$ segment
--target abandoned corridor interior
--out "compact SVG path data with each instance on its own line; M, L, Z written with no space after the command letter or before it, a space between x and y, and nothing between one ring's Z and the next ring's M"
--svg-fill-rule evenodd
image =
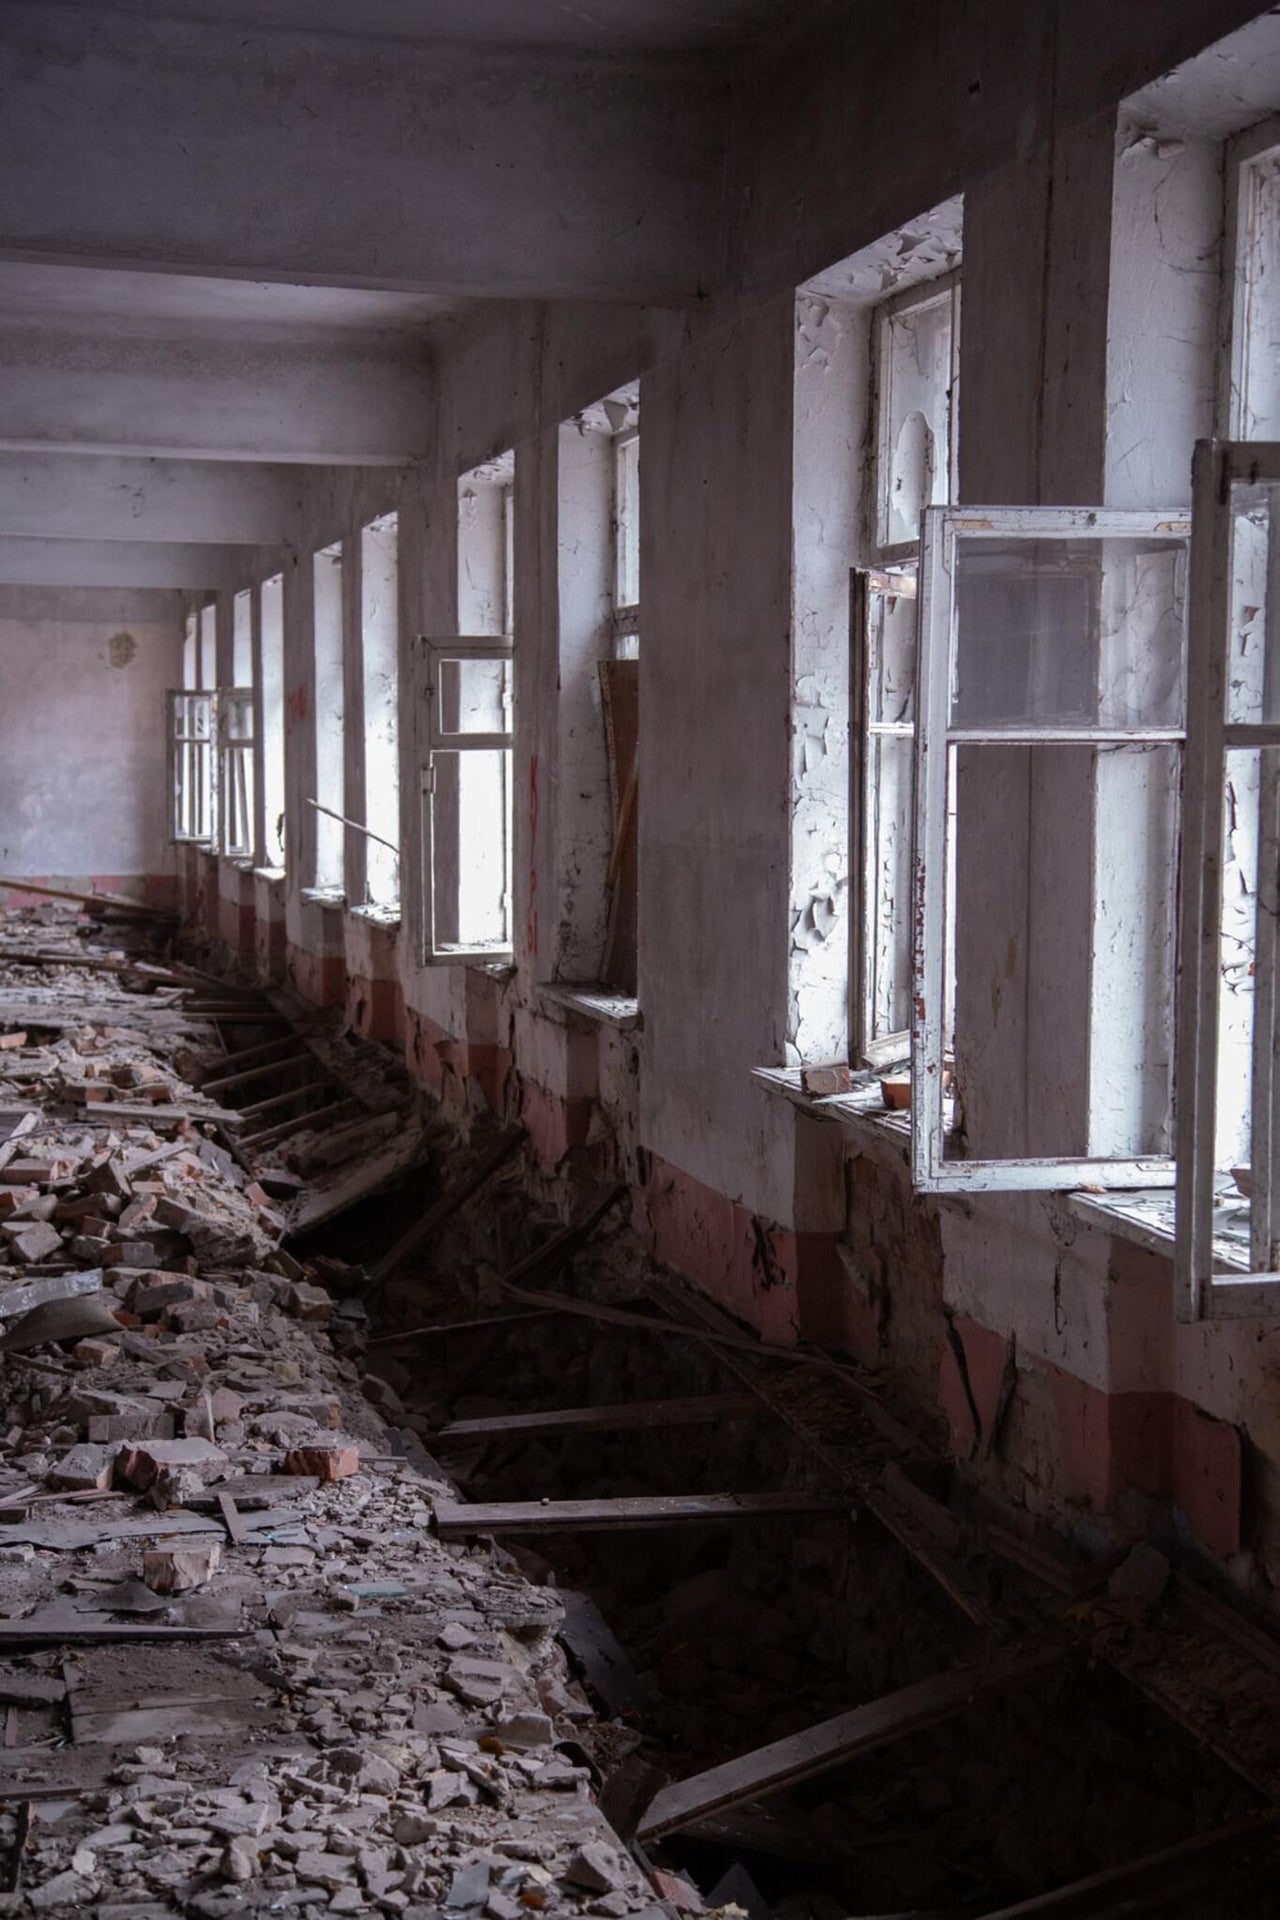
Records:
M0 1907L121 1913L747 1913L754 1920L1273 1910L1280 1725L1280 11L1237 0L865 8L840 0L367 0L8 0L0 24L0 1279Z

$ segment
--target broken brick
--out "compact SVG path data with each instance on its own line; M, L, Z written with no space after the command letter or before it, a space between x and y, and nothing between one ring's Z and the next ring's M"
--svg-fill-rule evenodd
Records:
M285 1456L284 1467L288 1474L314 1477L323 1482L328 1482L356 1475L360 1470L359 1447L355 1444L329 1443L319 1442L292 1449Z

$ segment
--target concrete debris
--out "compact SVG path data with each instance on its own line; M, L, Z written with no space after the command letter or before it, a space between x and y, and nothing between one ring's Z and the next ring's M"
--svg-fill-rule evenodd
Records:
M563 1612L552 1588L528 1585L492 1545L447 1546L431 1530L439 1484L418 1474L385 1423L403 1411L394 1389L365 1369L364 1316L345 1313L311 1267L283 1251L269 1190L198 1130L216 1108L192 1088L176 1057L216 1061L215 1033L154 994L117 991L102 973L61 985L62 1015L28 1031L61 1035L5 1052L0 1094L35 1111L6 1174L0 1241L0 1317L10 1321L0 1357L0 1503L12 1510L0 1541L0 1613L12 1629L0 1676L20 1722L0 1764L0 1849L13 1847L25 1792L35 1807L18 1894L0 1898L2 1910L129 1916L295 1913L474 1914L489 1920L581 1913L603 1896L617 1918L653 1911L653 1891L593 1803L589 1772L557 1749L590 1716L555 1635ZM143 1093L155 1087L163 1103L140 1119Z

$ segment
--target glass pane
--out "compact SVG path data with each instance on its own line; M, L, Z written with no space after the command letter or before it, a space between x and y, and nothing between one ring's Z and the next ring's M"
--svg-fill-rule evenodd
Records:
M1231 602L1226 717L1231 724L1280 723L1280 646L1273 643L1271 663L1267 662L1266 634L1269 609L1273 623L1280 608L1280 485L1234 487L1231 505Z
M428 801L431 811L431 890L435 950L509 950L512 943L511 910L511 751L503 748L435 752L432 757L434 787Z
M509 658L454 657L439 661L438 687L439 711L437 726L442 735L501 734L511 732L511 696L512 664Z
M1176 728L1183 722L1184 676L1185 558L1181 541L1130 537L1086 539L961 539L956 542L952 725L1013 730L1041 727Z
M883 397L883 443L886 472L881 481L882 540L889 546L919 539L921 512L926 506L944 504L949 497L953 346L953 302L950 290L925 304L907 308L886 318L881 338Z

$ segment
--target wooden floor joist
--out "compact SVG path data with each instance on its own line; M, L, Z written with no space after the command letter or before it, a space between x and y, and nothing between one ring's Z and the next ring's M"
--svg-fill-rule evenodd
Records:
M742 1521L850 1510L847 1498L821 1494L783 1492L746 1494L704 1494L685 1496L636 1496L582 1500L481 1503L438 1502L436 1506L436 1528L440 1538L621 1530Z
M959 1713L981 1697L1003 1690L1063 1660L1066 1649L1057 1644L999 1656L982 1666L955 1670L907 1687L663 1789L655 1797L637 1828L641 1842L654 1841L718 1811L774 1793Z
M558 1433L578 1431L628 1431L717 1423L721 1420L767 1418L767 1410L756 1396L743 1394L581 1407L459 1420L436 1431L434 1443L510 1438L537 1438Z

